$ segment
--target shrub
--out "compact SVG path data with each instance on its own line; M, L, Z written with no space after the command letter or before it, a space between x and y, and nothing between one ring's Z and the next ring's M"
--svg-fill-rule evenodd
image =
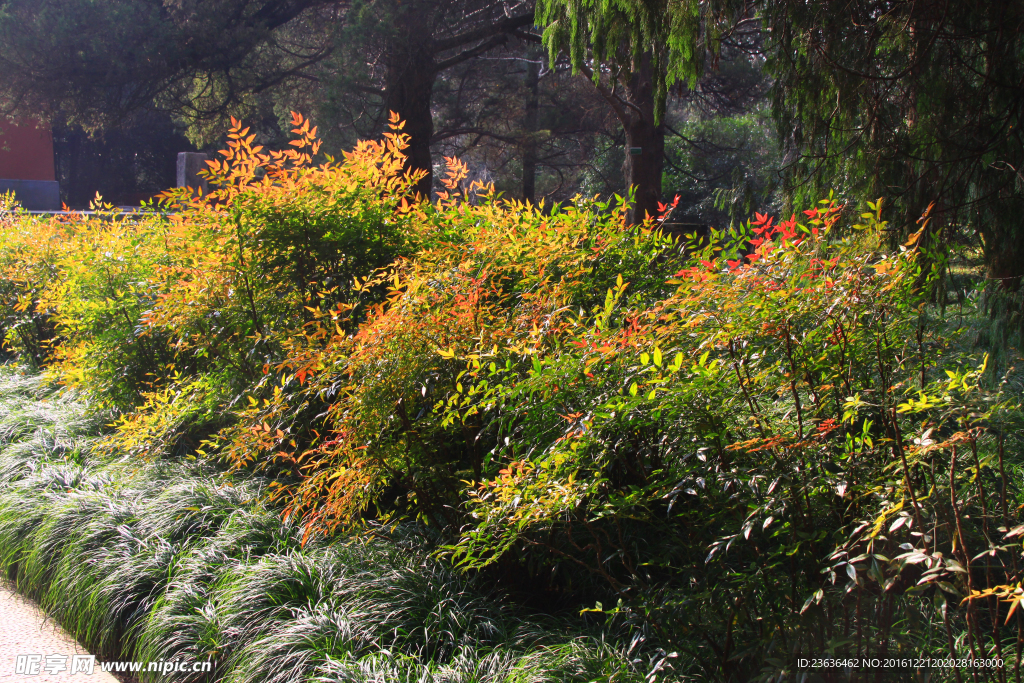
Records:
M888 247L880 200L858 217L832 199L779 223L767 215L702 241L680 243L660 233L658 221L626 228L623 205L580 200L567 207L524 207L466 179L466 168L453 159L436 204L412 200L413 177L403 175L400 124L379 143L362 143L342 161L313 165L315 130L296 117L298 141L289 153L264 153L236 121L223 160L210 168L216 190L205 198L171 192L169 217L19 220L3 225L6 307L54 329L53 337L7 335L26 357L45 348L54 373L122 413L115 430L100 445L106 457L141 456L157 478L162 458L221 459L241 482L256 473L285 521L276 526L212 483L170 488L164 512L140 503L136 531L110 541L109 556L142 566L140 583L74 574L65 562L74 505L45 514L41 501L70 488L100 520L104 483L89 479L89 463L10 464L19 480L0 492L32 501L25 527L0 515L5 564L33 585L93 586L71 611L99 615L93 605L117 606L115 622L140 636L149 653L184 652L225 657L221 676L245 677L240 662L265 662L275 678L546 677L547 665L570 676L635 675L640 660L652 675L765 681L793 672L796 659L813 652L1006 657L1020 663L1019 562L1020 380L1013 371L994 379L981 355L926 296L941 259L918 246L919 232L897 251ZM519 633L491 616L499 600L471 582L488 579L549 604L581 606L628 650ZM383 533L415 522L437 554L412 567L388 554L378 569L339 571L377 561L330 545L328 537ZM258 559L228 547L231 537L267 548ZM173 618L185 620L187 636L168 636ZM82 632L106 632L87 617ZM207 515L184 514L187 499ZM13 330L36 329L13 317Z

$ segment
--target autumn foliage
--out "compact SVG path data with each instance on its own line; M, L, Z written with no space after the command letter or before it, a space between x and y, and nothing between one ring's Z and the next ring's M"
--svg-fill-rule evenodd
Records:
M436 531L440 553L462 568L522 578L539 594L622 601L604 616L689 655L675 667L733 681L778 674L802 651L995 653L1010 659L1019 623L1010 611L1020 597L1018 490L1007 475L1020 466L1020 398L996 381L921 293L934 270L913 237L898 249L887 248L881 200L859 215L831 198L782 221L760 214L739 229L688 242L662 234L658 220L625 229L623 204L583 200L550 209L503 200L452 158L442 192L430 203L412 193L418 177L402 173L404 140L398 120L380 142L362 142L339 160L321 160L315 129L296 114L293 149L266 153L242 124L234 124L222 159L210 165L211 194L169 191L153 215L124 214L100 205L101 216L17 217L4 223L0 260L8 347L73 386L83 387L117 416L107 447L146 458L203 457L270 478L272 500L311 530L356 532L415 521ZM927 625L907 636L897 625L909 618Z

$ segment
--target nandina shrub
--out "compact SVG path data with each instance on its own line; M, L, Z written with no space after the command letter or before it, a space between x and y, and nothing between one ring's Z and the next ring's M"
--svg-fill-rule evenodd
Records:
M846 648L851 652L963 654L956 642L999 652L1012 632L986 629L1007 613L992 596L970 600L958 611L946 601L1013 574L1012 555L1004 544L1000 572L972 573L968 548L1017 518L1009 502L987 505L985 490L1009 490L1006 468L1019 465L1017 442L1007 456L1007 427L1020 419L1019 397L982 386L972 359L950 353L957 338L924 314L926 273L913 240L895 254L883 247L881 209L875 204L863 225L842 225L840 207L829 201L807 212L807 225L760 216L741 233L693 249L689 258L651 229L623 230L616 216L580 207L546 216L484 197L443 207L448 220L464 222L462 242L429 249L381 274L373 283L390 282L391 293L350 336L331 326L347 314L341 308L315 321L276 370L285 385L271 400L249 405L229 451L239 464L286 461L299 483L279 486L290 514L303 515L311 527L356 526L367 516L415 517L448 535L447 553L466 569L512 563L541 580L542 588L621 600L608 617L689 653L687 668L711 677L740 680L789 670L798 654ZM310 426L295 420L311 404L327 406L312 438L294 438ZM972 469L957 469L957 444L978 456ZM948 623L963 637L949 646L939 638ZM931 473L953 468L947 484ZM909 619L923 626L909 631L897 626Z
M165 340L144 330L139 319L157 295L150 279L168 255L157 246L164 236L160 220L150 216L134 217L115 211L98 197L91 207L97 212L90 218L74 213L45 217L22 214L1 225L0 270L3 275L5 295L2 305L8 314L6 345L27 362L37 365L47 364L66 384L87 387L107 405L125 408L136 404L141 392L172 359Z
M25 230L22 224L26 219L26 214L22 213L12 194L0 195L0 224L5 240L0 257L2 276L0 283L0 351L1 357L18 356L27 365L37 368L48 359L49 345L53 337L53 326L45 312L38 309L38 297L44 285L54 274L49 256L60 245L56 239L38 239L35 230Z
M149 330L166 330L174 337L178 371L193 373L228 373L242 380L232 384L239 391L257 382L268 363L279 361L282 341L300 333L303 324L319 311L341 304L354 307L374 297L371 292L353 298L351 284L355 276L365 277L432 237L430 231L414 230L401 207L407 207L416 177L401 173L405 138L396 132L386 134L383 142L362 142L339 163L330 158L315 166L311 159L320 151L315 129L296 114L294 150L265 153L236 121L221 161L212 163L208 174L215 188L207 197L194 197L181 190L167 193L164 203L180 211L169 216L168 250L175 255L173 263L159 273L163 295L142 321Z
M368 516L410 516L441 529L454 530L462 523L465 480L478 480L492 472L499 427L493 406L480 409L473 386L477 373L467 374L467 358L476 370L499 358L504 371L529 367L528 355L509 356L509 345L532 345L544 337L558 338L574 310L604 305L606 289L625 273L667 293L672 289L657 272L669 273L679 246L647 227L630 232L622 229L623 213L595 203L547 212L498 199L488 188L473 185L462 198L444 193L435 207L421 205L408 211L418 222L440 224L443 232L460 237L419 251L414 259L399 261L375 277L357 283L357 291L388 285L387 299L372 307L351 335L352 308L341 305L328 312L319 312L303 334L288 341L289 354L272 370L277 384L272 398L254 399L240 414L240 422L218 435L236 466L290 468L298 481L278 483L289 514L302 514L311 526L351 526ZM453 161L446 183L454 193L466 169Z
M193 333L181 346L193 345L211 355L215 344L231 346L251 356L246 339L269 342L292 333L309 319L310 308L330 309L338 302L350 302L353 277L364 277L433 238L433 230L413 229L406 210L417 176L402 174L406 140L399 132L403 124L395 119L383 142L361 142L339 162L330 157L315 166L312 161L320 147L315 128L296 113L294 149L265 153L241 124L235 121L222 159L211 163L208 175L215 189L206 197L194 197L185 190L165 192L164 205L180 210L169 217L174 241L167 247L180 253L173 266L162 273L166 291L159 306L145 319L150 328L163 326ZM222 320L213 323L201 317L212 309ZM238 358L234 362L262 367L264 363Z
M609 595L622 601L609 618L631 620L648 634L690 653L675 669L733 681L776 677L804 654L833 651L900 656L929 651L941 655L1007 656L1020 622L1001 628L1009 609L989 593L958 603L984 585L1012 603L1021 596L992 583L1016 576L1018 564L1010 527L1020 519L1012 501L1020 496L1007 473L1020 465L1021 396L1006 383L988 388L981 382L983 361L956 352L957 335L926 315L927 272L922 272L915 236L895 254L884 248L880 201L858 225L842 226L840 208L828 200L807 212L807 225L760 216L734 239L707 246L667 281L677 289L666 297L635 294L628 275L609 291L605 308L569 321L554 335L531 338L528 367L517 363L515 341L489 364L468 356L465 395L478 397L448 413L456 422L467 413L482 412L499 426L488 475L468 488L470 522L448 549L462 566L481 567L515 554L553 566L582 568L607 585Z
M294 150L264 153L241 123L234 122L222 160L211 165L209 175L215 189L207 197L195 197L182 190L166 193L164 204L179 211L169 216L168 251L175 254L171 264L158 272L160 299L141 319L147 330L167 335L174 341L173 400L158 392L147 395L147 403L138 416L129 416L118 430L124 445L149 452L151 443L175 441L153 424L176 429L187 413L207 416L188 443L195 444L232 421L229 411L244 401L268 400L281 390L269 370L281 362L296 338L305 336L305 325L331 311L347 311L335 324L347 325L366 316L366 307L383 298L384 287L352 287L400 257L445 236L437 227L412 220L409 206L417 176L402 173L406 139L396 118L382 142L361 142L339 162L330 157L315 166L312 160L321 147L307 121L296 115ZM209 409L196 413L194 404L178 398L194 396L206 404L221 406L217 417ZM296 473L295 469L273 460L274 472ZM142 425L154 436L139 439ZM309 418L324 409L319 405L310 408ZM147 415L167 417L155 424Z
M356 308L380 295L368 290L352 299L351 282L356 273L364 277L436 235L421 225L413 232L405 211L416 179L401 173L405 143L398 120L382 142L364 142L338 161L312 162L320 147L307 122L297 115L293 150L265 153L236 121L222 160L211 164L208 174L215 190L203 198L183 190L169 191L149 213L121 213L97 199L95 216L67 213L42 220L19 214L0 225L6 345L30 362L46 363L66 384L84 387L108 406L124 412L151 403L171 386L189 386L200 380L215 401L229 400L260 380L268 363L280 361L281 341L298 332L315 311L343 302Z

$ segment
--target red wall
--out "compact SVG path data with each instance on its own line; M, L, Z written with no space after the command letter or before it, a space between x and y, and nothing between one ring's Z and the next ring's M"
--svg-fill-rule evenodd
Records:
M0 178L5 179L34 180L55 181L55 174L52 131L49 124L23 120L13 123L0 119Z

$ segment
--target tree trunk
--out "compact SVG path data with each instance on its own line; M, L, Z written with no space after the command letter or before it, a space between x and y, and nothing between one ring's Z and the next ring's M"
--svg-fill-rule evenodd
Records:
M657 205L661 197L661 188L664 159L665 135L663 125L655 124L655 84L649 56L645 55L638 68L626 84L626 101L624 127L626 139L626 155L623 169L627 187L635 189L635 203L627 218L629 224L639 224L648 216L656 217L658 213Z
M1024 235L1008 226L1004 225L994 229L990 226L983 230L984 242L984 254L988 279L998 282L1003 290L1015 291L1019 289L1024 279Z
M522 186L523 202L536 203L536 182L539 86L540 58L531 52L529 57L538 61L530 61L527 70L525 85L527 92L527 97L525 108L523 155Z
M428 22L428 12L421 10L414 4L398 10L394 27L395 33L389 49L389 62L386 76L385 99L386 110L396 112L405 123L404 133L409 135L406 170L421 170L427 173L414 188L425 198L431 198L432 178L432 166L430 150L430 143L434 131L431 108L432 92L437 73Z

